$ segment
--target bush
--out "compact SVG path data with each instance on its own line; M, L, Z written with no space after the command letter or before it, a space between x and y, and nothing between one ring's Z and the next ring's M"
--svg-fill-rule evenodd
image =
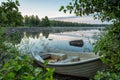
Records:
M32 60L26 55L20 55L22 56L18 56L14 59L10 59L8 62L6 62L4 66L0 71L0 80L53 80L53 77L52 77L54 69L52 69L46 68L46 71L45 71L41 68L38 67L36 68L33 67L33 60Z
M106 29L107 31L103 34L102 34L100 39L96 42L95 47L95 49L94 49L97 54L97 52L102 56L101 59L105 64L107 64L108 67L107 68L105 71L106 72L97 72L99 73L95 76L95 80L119 80L120 78L120 43L119 45L120 39L120 22L115 22L114 24L110 26Z
M114 23L116 24L109 26L111 27L108 27L106 32L102 35L101 36L100 40L97 41L95 47L95 52L99 52L102 57L103 55L102 60L103 62L107 64L108 64L109 68L115 71L120 71L120 63L119 65L120 61L120 43L119 45L120 39L120 27L119 29L120 23Z
M28 56L19 54L19 53L15 47L10 43L4 41L8 41L12 39L13 39L12 41L18 42L18 37L21 37L17 35L19 34L16 34L16 36L12 35L11 34L11 39L8 38L5 34L5 29L1 28L2 27L11 27L11 26L15 27L19 25L21 25L21 24L23 20L22 20L23 18L18 9L19 4L18 0L13 1L11 0L7 0L7 2L2 2L0 6L0 16L1 14L0 19L0 80L51 80L53 79L52 74L53 76L53 72L54 70L53 69L45 68L45 70L44 72L42 68L37 68L33 67L33 60L31 60Z
M46 68L45 69L45 70L41 68L37 67L37 68L33 66L33 61L32 58L31 60L29 56L25 55L23 55L19 54L19 50L18 52L17 49L10 43L4 42L6 41L6 37L4 36L4 32L5 30L0 28L0 45L1 43L0 48L0 80L53 80L53 75L54 69Z
M19 53L16 49L11 43L7 43L7 37L5 35L5 28L0 28L0 45L1 43L0 48L0 65L1 63L0 68L2 68L5 63L11 59L14 59L17 55L18 57L18 53Z
M120 73L116 73L108 71L104 71L106 72L98 72L96 76L95 75L94 80L119 80L120 78Z

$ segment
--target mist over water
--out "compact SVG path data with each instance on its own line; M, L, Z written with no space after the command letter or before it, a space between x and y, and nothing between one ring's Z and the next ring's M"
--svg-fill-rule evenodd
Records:
M37 35L33 37L34 36L24 36L19 44L17 45L19 49L20 50L25 53L39 53L46 49L52 49L52 50L56 49L68 51L75 52L92 52L93 50L93 44L96 40L96 36L100 34L100 31L97 29L93 29L89 30L85 30L71 31L62 32L54 33L50 33L49 32L48 37L45 37L41 32L38 37ZM83 46L81 47L75 46L71 46L69 42L74 40L83 40Z

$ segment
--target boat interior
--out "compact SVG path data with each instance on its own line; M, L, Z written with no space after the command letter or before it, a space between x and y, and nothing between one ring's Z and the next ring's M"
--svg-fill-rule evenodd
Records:
M92 59L99 58L99 55L97 55L94 53L88 53L78 52L74 52L60 51L56 52L58 51L54 52L46 52L40 53L40 55L44 60L48 60L50 64L51 63L71 63L83 61Z

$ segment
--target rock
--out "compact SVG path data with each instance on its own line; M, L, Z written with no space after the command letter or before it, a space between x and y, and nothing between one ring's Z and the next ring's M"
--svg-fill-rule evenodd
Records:
M72 46L83 47L84 43L83 40L74 40L72 41L71 41L68 43Z

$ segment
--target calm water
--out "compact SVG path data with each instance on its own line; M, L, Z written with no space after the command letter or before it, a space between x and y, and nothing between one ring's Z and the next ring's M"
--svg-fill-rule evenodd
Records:
M96 39L95 40L95 36L99 34L99 30L81 30L79 31L66 32L60 33L49 34L49 37L48 38L50 39L49 44L48 46L53 48L63 50L77 52L92 52L93 50L93 43L94 43ZM79 47L71 46L69 43L69 41L75 40L79 40L82 39L84 43L83 47Z
M48 47L46 48L58 49L67 51L78 52L92 52L93 50L94 45L92 44L96 41L96 37L100 34L100 31L97 29L80 29L82 30L74 31L68 31L64 32L66 31L59 33L61 32L55 33L48 33L47 35L47 39L43 37L44 35L43 33L43 36L38 35L40 36L38 37L32 37L28 36L26 39L24 36L20 43L19 45L18 43L19 49L19 50L23 50L25 52L35 52L37 51L38 53L42 51L42 49L43 51L46 45ZM73 40L83 40L84 44L82 47L72 46L68 43ZM48 31L43 30L46 32Z

